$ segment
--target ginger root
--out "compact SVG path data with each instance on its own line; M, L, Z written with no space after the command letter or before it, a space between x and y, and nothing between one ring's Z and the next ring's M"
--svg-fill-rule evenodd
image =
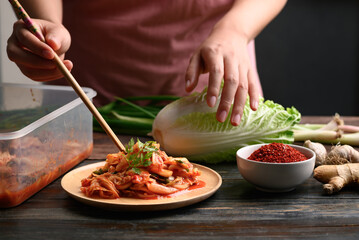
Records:
M359 152L350 145L342 145L338 144L332 147L330 152L328 154L325 148L321 143L314 143L309 140L304 142L304 146L312 150L316 153L316 166L313 177L324 184L323 189L326 194L330 195L341 190L345 186L352 183L357 184L359 183Z
M314 169L314 173L313 177L324 184L323 189L325 193L329 195L339 191L345 186L349 184L359 184L359 163L347 163L349 164L337 165L323 165L318 167Z

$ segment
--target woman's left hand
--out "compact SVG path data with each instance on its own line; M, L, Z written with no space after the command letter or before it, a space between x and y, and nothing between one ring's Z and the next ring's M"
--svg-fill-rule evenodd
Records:
M259 96L261 93L261 88L256 73L251 64L247 46L248 42L247 38L238 34L236 31L226 28L215 27L210 35L200 46L194 53L190 60L186 74L186 91L190 92L196 87L200 74L209 72L209 78L207 96L207 104L211 107L215 106L219 96L222 79L224 79L224 84L216 116L218 121L223 122L226 120L233 102L233 107L230 121L232 125L236 126L240 123L246 101L249 93L250 101L250 105L253 110L257 110Z

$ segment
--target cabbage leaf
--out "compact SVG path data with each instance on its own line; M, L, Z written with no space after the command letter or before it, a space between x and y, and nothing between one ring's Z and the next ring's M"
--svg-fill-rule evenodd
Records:
M260 97L260 102L256 111L251 110L249 104L249 98L247 100L240 126L232 126L229 116L223 124L216 120L216 110L219 103L213 108L208 107L206 100L206 88L200 93L197 92L170 103L159 112L154 121L151 134L153 137L169 155L186 157L191 161L208 163L231 162L236 161L235 153L240 148L247 145L262 143L269 143L273 142L290 143L294 141L293 131L291 130L294 125L300 122L301 116L300 112L294 107L286 108L270 100L265 100Z

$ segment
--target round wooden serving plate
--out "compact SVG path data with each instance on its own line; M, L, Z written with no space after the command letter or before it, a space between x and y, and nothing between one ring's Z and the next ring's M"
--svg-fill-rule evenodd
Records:
M103 166L106 162L99 162L97 163L91 164L72 170L63 177L61 181L61 185L68 194L75 199L81 202L92 206L114 211L153 211L174 209L190 205L204 200L208 198L218 190L222 183L222 178L217 172L207 167L197 164L192 164L201 171L201 176L199 176L199 180L204 181L205 185L204 187L182 192L173 196L156 199L145 199L127 198L123 197L118 199L110 199L90 198L85 196L80 189L82 179L87 177L98 167Z

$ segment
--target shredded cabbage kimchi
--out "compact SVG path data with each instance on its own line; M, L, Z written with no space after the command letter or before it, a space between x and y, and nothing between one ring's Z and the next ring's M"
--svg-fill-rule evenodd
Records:
M151 141L143 143L138 140L136 142L132 139L126 147L126 151L108 155L104 166L99 168L92 172L90 176L81 181L82 186L81 190L87 197L97 197L111 199L123 197L128 197L148 199L152 199L164 196L168 196L179 191L184 190L199 183L198 176L200 176L200 171L196 168L185 158L176 158L168 156L165 152L160 150L160 146L157 142Z

